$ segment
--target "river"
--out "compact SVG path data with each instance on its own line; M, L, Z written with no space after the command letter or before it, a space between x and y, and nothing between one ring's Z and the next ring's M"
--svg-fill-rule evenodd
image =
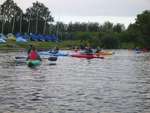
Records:
M108 56L104 59L94 59L90 60L68 57L59 57L55 65L49 65L48 61L44 60L40 66L34 69L29 68L24 64L19 65L15 65L13 58L15 56L23 53L9 52L11 53L0 53L0 113L150 113L150 53L145 53L137 54L131 51L125 50L115 50L115 54L111 56Z

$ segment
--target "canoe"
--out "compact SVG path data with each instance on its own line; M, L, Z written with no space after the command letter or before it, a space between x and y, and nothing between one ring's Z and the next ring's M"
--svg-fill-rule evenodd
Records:
M29 60L25 63L27 63L28 67L35 67L41 64L41 61L39 60Z
M70 56L80 58L92 59L95 58L99 58L103 59L105 58L101 56L99 57L93 54L73 54Z

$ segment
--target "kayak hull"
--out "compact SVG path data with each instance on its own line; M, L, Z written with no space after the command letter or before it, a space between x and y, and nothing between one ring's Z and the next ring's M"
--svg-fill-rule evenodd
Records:
M41 51L43 52L39 52L38 51L39 55L43 55L48 56L46 55L51 56L68 56L69 54L65 52L52 53L47 51Z
M57 57L55 56L51 56L47 59L50 61L57 61Z
M98 56L99 55L113 55L115 53L113 52L102 51L95 54Z
M91 54L73 54L70 56L80 58L92 59L95 58L99 58L103 59L105 57L99 57L95 55Z
M41 61L39 60L29 60L25 63L27 63L28 67L35 67L41 64Z

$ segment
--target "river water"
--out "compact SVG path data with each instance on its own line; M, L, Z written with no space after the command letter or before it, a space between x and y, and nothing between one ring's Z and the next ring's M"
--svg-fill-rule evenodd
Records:
M13 52L9 53L0 53L0 113L150 113L150 53L137 54L133 52L126 50L116 50L115 55L106 57L105 59L93 59L91 60L75 58L67 57L59 57L55 65L49 65L48 61L46 60L43 61L41 66L34 69L28 68L25 64L17 65L16 66L13 60L13 57L23 53L17 53Z

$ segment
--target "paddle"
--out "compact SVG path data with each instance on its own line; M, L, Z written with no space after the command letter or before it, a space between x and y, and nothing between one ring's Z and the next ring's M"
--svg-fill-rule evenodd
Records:
M26 59L28 57L22 56L20 57L15 57L15 59Z

